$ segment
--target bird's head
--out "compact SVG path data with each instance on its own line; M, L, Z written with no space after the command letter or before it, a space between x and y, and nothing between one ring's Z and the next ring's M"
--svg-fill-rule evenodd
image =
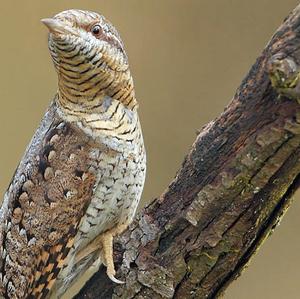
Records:
M59 103L68 109L79 110L86 109L94 112L101 104L105 98L110 97L121 102L128 108L134 110L137 105L134 92L133 81L130 73L127 56L124 49L123 43L116 29L102 16L93 12L78 10L69 10L61 12L52 18L43 19L42 22L49 28L49 47L56 70L58 74L59 96Z

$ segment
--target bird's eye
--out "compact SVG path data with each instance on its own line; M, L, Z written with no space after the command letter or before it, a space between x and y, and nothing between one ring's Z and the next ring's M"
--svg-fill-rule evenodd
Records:
M101 30L101 29L100 25L97 24L93 26L91 30L91 31L93 35L98 36L100 34Z

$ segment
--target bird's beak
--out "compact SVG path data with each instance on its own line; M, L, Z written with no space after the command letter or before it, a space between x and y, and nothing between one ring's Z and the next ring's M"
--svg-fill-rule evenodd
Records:
M53 18L44 18L46 19L42 19L41 22L46 25L50 32L51 33L55 35L64 35L69 34L76 35L77 37L78 33L69 26L58 20Z

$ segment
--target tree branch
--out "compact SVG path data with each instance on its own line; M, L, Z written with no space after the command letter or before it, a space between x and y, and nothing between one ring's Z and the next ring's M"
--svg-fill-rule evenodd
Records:
M298 102L300 95L299 69L300 61L300 4L290 15L277 31L240 86L234 98L219 118L209 123L199 134L176 177L165 192L151 204L142 211L128 231L121 236L115 245L116 260L119 267L118 275L126 281L125 285L112 284L107 278L103 266L90 280L75 298L217 298L241 272L264 240L274 229L290 204L292 195L300 183L300 108Z

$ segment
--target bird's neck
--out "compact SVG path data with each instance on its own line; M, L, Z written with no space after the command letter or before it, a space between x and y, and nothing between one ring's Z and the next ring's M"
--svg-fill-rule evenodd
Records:
M131 82L125 87L119 84L114 83L114 78L105 79L100 83L101 77L98 81L92 80L88 82L84 83L68 80L62 76L60 76L58 82L58 93L59 97L58 99L59 103L64 109L76 114L83 111L88 114L93 113L102 113L102 106L105 100L109 97L119 102L128 109L134 111L138 106L132 82ZM89 75L93 77L93 74Z
M97 52L89 51L86 55L79 55L72 59L68 56L60 56L57 60L53 58L54 63L56 67L58 75L58 92L60 105L67 110L76 113L83 110L88 113L97 111L107 96L112 98L117 101L121 102L126 108L133 110L137 107L137 103L135 95L134 86L127 59L121 52L106 45L107 46L103 46L102 52Z
M66 54L57 56L53 55L53 59L58 75L58 94L56 101L58 107L61 115L65 120L75 124L87 134L101 142L111 147L128 147L132 141L139 138L140 128L137 112L138 107L135 95L132 77L129 68L127 58L119 51L103 43L101 52L87 49L85 55L77 55L73 54L73 48ZM52 46L50 42L50 51Z
M74 124L86 134L93 138L95 141L105 145L114 150L122 152L126 149L129 154L137 150L136 143L142 142L142 135L137 111L137 107L130 109L121 102L105 95L99 102L100 104L96 111L87 111L86 109L73 111L61 105L61 96L58 94L56 101L60 116L66 121Z

